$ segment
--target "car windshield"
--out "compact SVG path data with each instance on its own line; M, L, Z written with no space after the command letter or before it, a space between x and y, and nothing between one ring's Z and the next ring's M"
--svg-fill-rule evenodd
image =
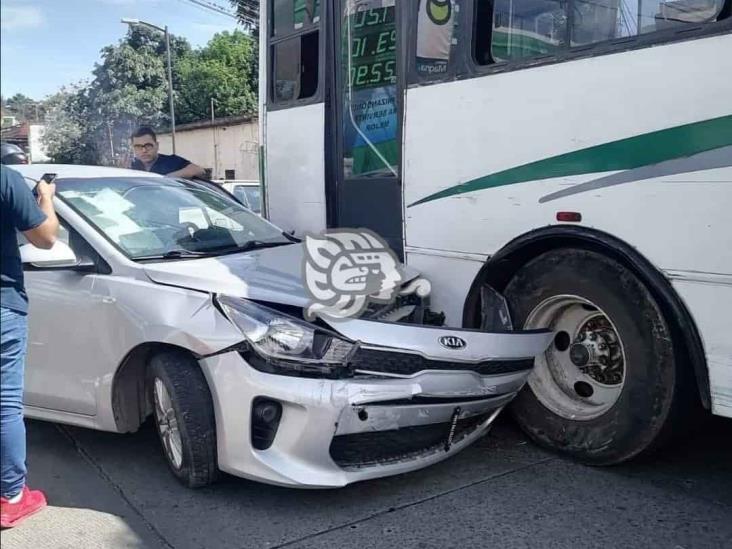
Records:
M279 229L245 208L235 200L198 184L166 178L128 177L124 178L56 179L57 194L132 259L163 257L182 257L189 255L226 253L238 250L292 243Z

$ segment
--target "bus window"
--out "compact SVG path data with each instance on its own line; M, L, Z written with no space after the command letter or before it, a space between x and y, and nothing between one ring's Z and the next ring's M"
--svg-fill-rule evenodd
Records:
M342 29L343 59L343 110L344 153L343 164L345 177L398 176L397 165L399 153L399 144L397 140L397 72L396 53L397 31L395 23L395 0L345 0Z
M494 61L507 61L555 53L566 44L566 27L567 19L565 11L566 2L557 0L535 0L530 1L514 0L496 0L494 4L491 39L491 55Z
M690 23L702 23L716 21L724 5L724 0L676 0L672 1L654 0L575 0L575 9L572 24L572 45L583 45L613 39L649 33Z
M320 0L273 0L273 30L274 36L282 36L311 26L318 22L320 17Z
M568 49L567 35L570 20L571 46L579 46L655 32L684 25L711 22L717 20L724 6L725 0L572 0L494 0L476 0L474 39L474 55L476 63L484 66L495 62L516 60L561 52ZM569 15L570 5L572 10L571 19Z
M318 37L319 33L315 31L307 34L278 42L273 47L273 68L274 72L273 85L273 93L274 101L280 103L312 97L317 92L318 74Z
M456 30L460 5L459 0L418 0L417 5L418 14L417 19L416 70L419 75L425 78L439 77L448 73L450 60L457 45L458 34Z

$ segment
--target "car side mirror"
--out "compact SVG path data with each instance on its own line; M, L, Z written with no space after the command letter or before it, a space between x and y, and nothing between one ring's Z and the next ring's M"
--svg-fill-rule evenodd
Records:
M85 257L82 261L77 257L73 250L63 241L57 240L50 249L44 249L38 248L29 243L21 246L20 251L21 260L23 264L29 264L36 268L47 269L74 269L87 270L93 266L93 262Z

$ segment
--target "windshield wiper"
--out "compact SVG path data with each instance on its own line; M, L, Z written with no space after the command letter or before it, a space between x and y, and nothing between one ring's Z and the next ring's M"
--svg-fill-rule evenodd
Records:
M210 250L212 253L223 254L227 254L245 252L260 249L289 245L294 242L288 241L280 241L270 242L258 240L250 240L241 245L231 246L221 248L217 248Z
M134 258L136 260L168 259L196 258L205 257L212 255L217 255L209 252L204 252L181 249L174 249L161 254L142 256Z
M238 253L267 248L289 245L294 242L288 241L281 241L269 242L258 240L250 240L241 245L220 247L218 248L211 248L204 251L196 251L181 249L176 249L168 251L162 254L135 257L134 260L157 260L180 259L210 257L228 254Z

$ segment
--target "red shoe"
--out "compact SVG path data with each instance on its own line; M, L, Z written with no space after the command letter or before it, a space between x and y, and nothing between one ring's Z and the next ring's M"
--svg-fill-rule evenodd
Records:
M45 496L41 491L37 490L30 491L27 486L23 486L23 495L20 501L16 503L10 503L7 498L0 497L0 528L12 528L21 522L26 518L45 508L47 504Z

